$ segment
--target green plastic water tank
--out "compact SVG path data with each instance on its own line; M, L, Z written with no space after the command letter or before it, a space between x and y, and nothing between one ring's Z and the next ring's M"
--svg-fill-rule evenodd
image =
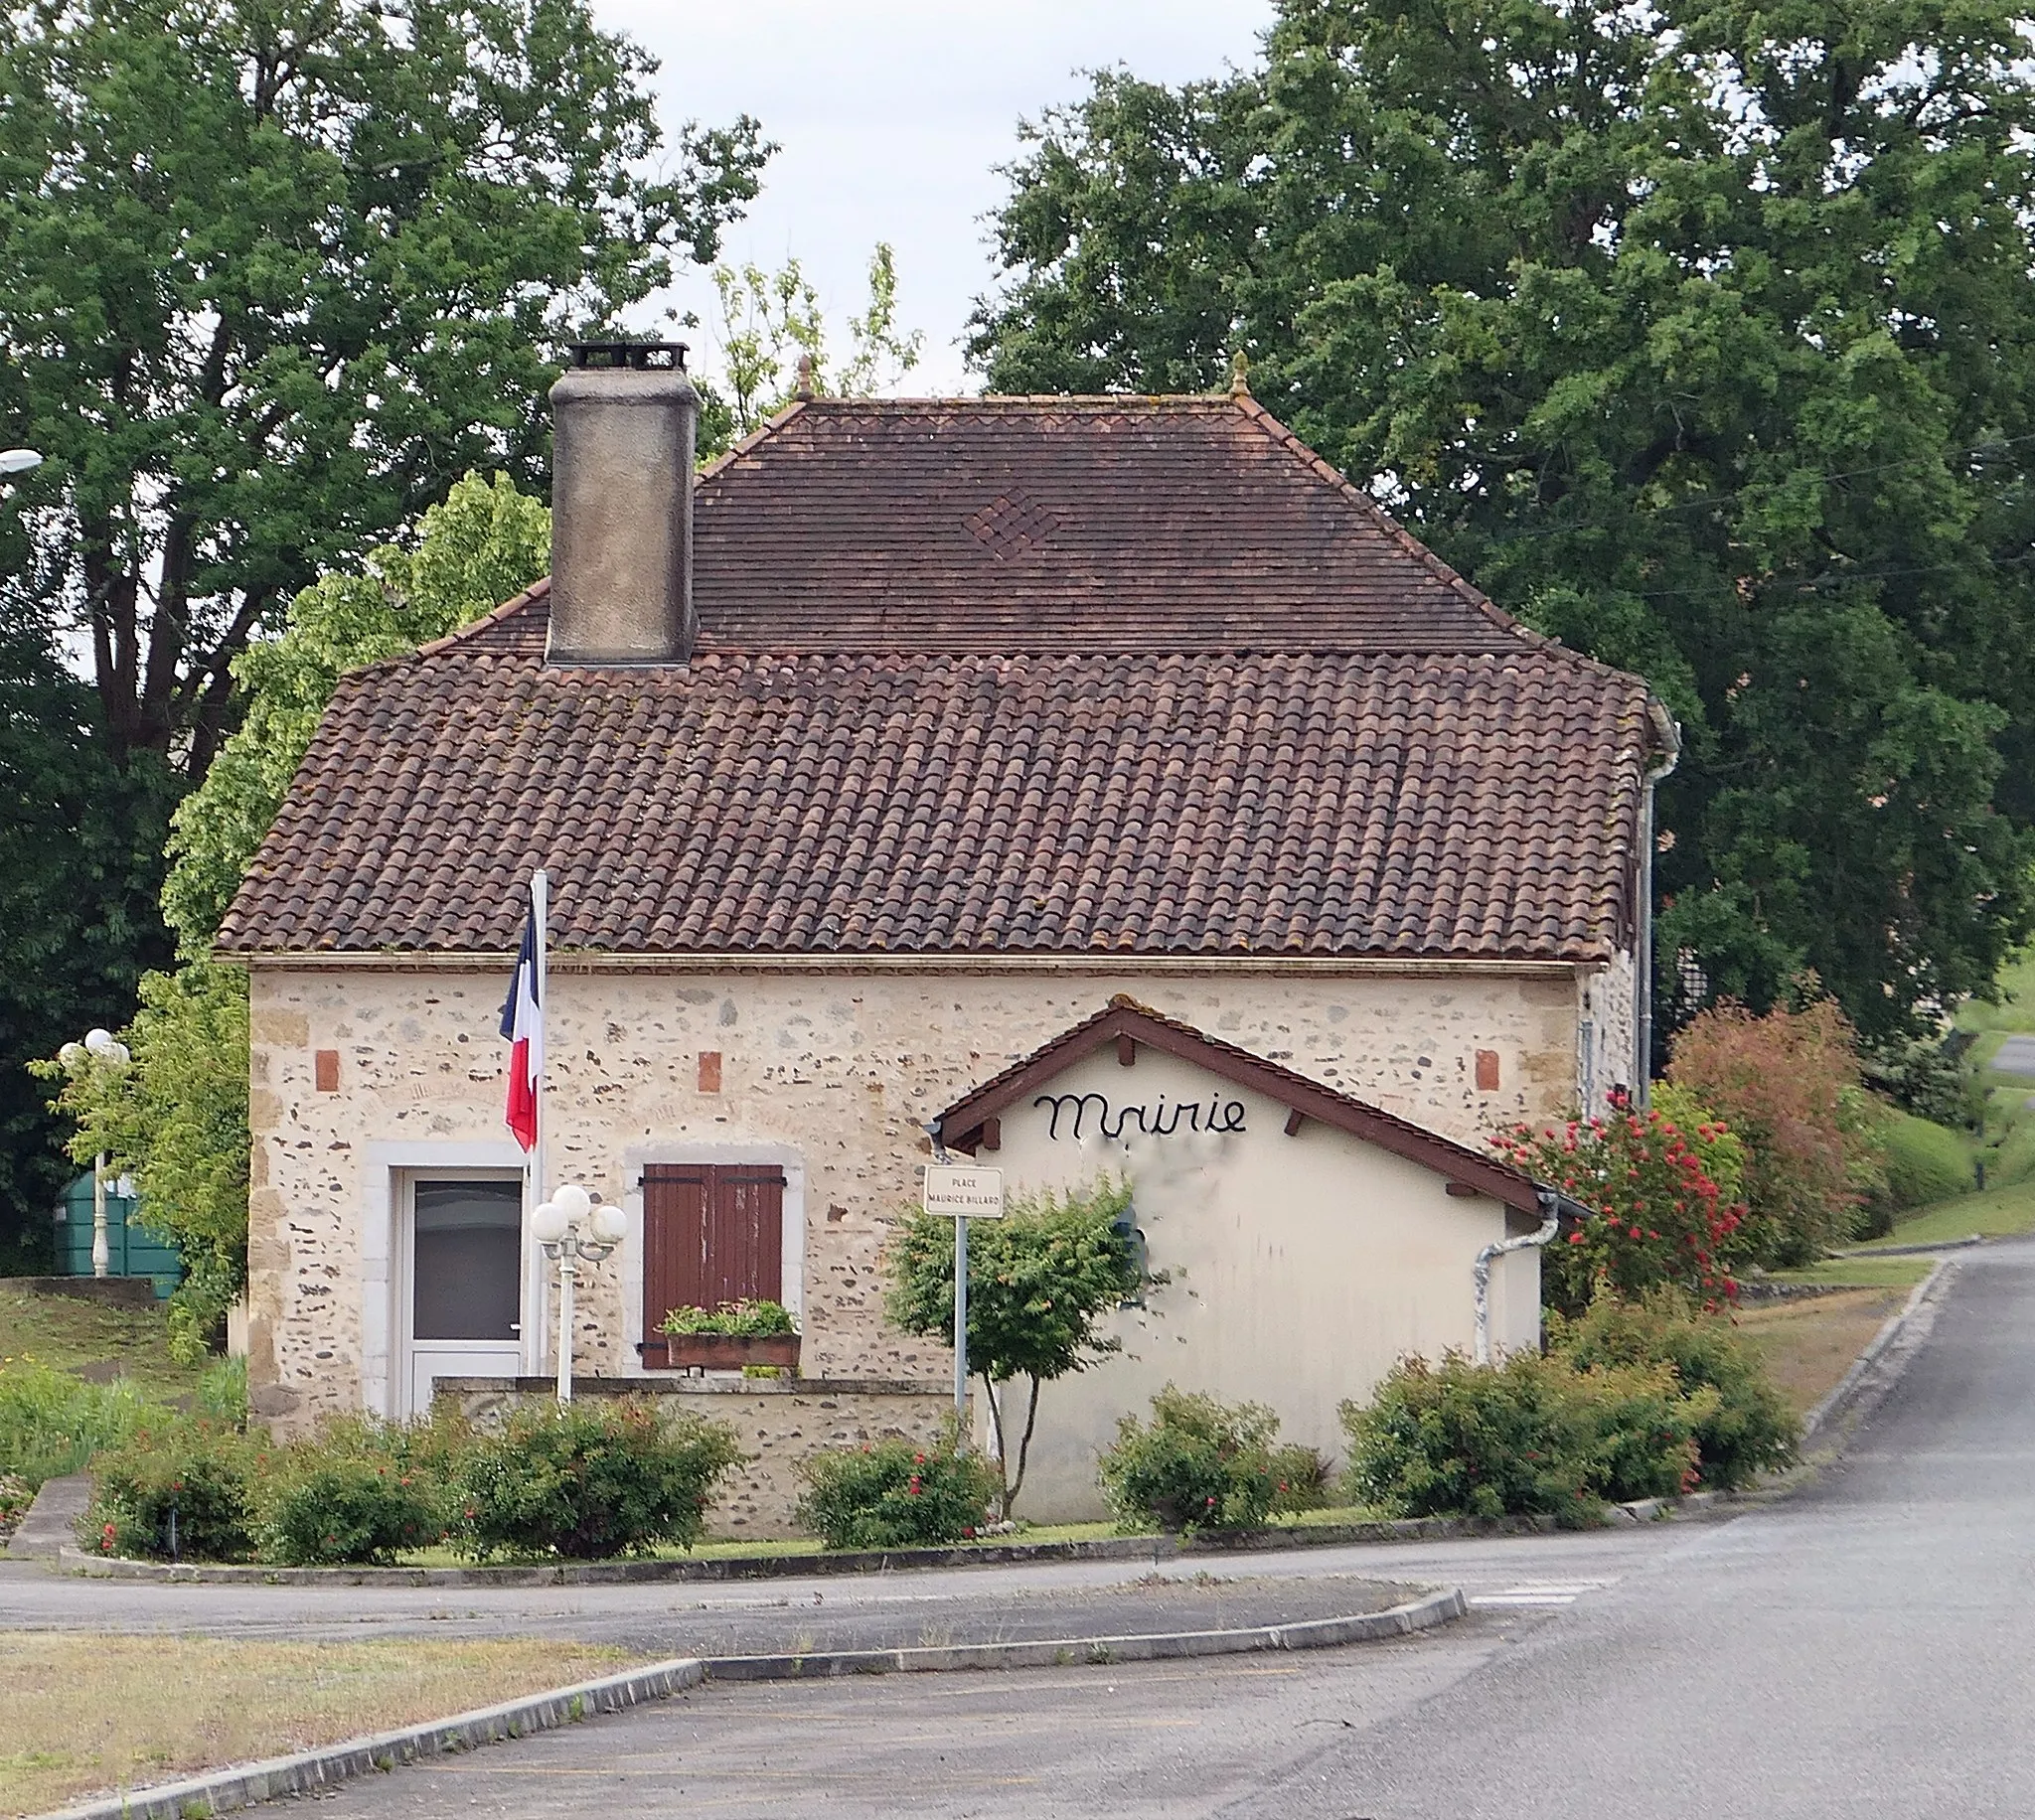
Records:
M126 1177L107 1178L106 1211L110 1277L147 1277L153 1281L157 1299L165 1299L179 1286L183 1272L181 1257L173 1243L147 1228ZM93 1182L88 1171L68 1184L54 1211L58 1275L92 1276Z

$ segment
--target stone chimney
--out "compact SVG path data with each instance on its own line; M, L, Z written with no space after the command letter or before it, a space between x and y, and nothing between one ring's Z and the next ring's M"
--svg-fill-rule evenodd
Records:
M693 481L700 399L684 369L684 344L599 342L572 345L570 366L549 391L554 427L549 663L579 665L683 664L691 658L698 634L692 604L692 527Z

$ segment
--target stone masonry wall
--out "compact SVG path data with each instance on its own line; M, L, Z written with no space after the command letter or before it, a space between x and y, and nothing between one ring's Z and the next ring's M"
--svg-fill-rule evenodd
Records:
M626 1396L651 1403L666 1415L689 1415L727 1423L748 1459L731 1473L706 1514L709 1535L764 1539L803 1534L794 1514L801 1491L800 1464L817 1452L897 1439L932 1445L953 1406L950 1395L902 1386L860 1383L682 1383L604 1379L575 1385L576 1398ZM548 1380L442 1379L439 1393L470 1419L486 1423L522 1400L550 1401L554 1391Z
M640 1163L721 1146L775 1144L799 1157L805 1192L802 1370L810 1376L940 1383L950 1355L890 1329L881 1317L883 1249L892 1220L913 1203L928 1118L1121 992L1321 1081L1470 1142L1508 1119L1552 1117L1577 1095L1579 984L1572 974L1286 975L1222 970L1169 975L1042 972L823 974L576 971L554 960L548 1019L551 1180L576 1179L638 1212ZM252 969L249 1376L259 1411L288 1430L323 1412L389 1403L372 1366L374 1332L389 1330L391 1178L370 1147L502 1143L505 1048L496 1031L508 968L478 972L267 965ZM641 1313L625 1306L629 1247L582 1281L575 1369L598 1376L633 1373Z

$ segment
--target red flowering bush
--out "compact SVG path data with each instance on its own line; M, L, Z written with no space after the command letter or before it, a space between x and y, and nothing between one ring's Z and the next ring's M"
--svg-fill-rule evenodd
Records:
M1727 1119L1746 1146L1745 1197L1750 1207L1743 1237L1744 1254L1768 1267L1800 1266L1854 1233L1863 1204L1885 1184L1885 1148L1880 1116L1863 1086L1855 1031L1833 1003L1819 999L1797 1011L1782 1006L1760 1016L1729 1000L1708 1007L1676 1034L1668 1076Z
M939 1545L970 1537L989 1521L988 1510L1001 1489L1001 1476L978 1453L957 1451L951 1426L939 1441L927 1447L900 1441L818 1453L801 1467L807 1486L799 1506L799 1519L831 1548L877 1550Z
M126 1441L97 1453L90 1465L95 1493L81 1532L98 1552L136 1558L232 1561L244 1559L253 1548L248 1519L248 1485L257 1463L256 1445L232 1427L174 1417L158 1426L138 1428Z
M1581 1313L1601 1287L1632 1298L1661 1285L1676 1285L1710 1310L1736 1300L1735 1263L1744 1248L1737 1238L1746 1208L1728 1198L1716 1175L1731 1177L1736 1145L1723 1123L1706 1119L1686 1129L1657 1108L1644 1112L1622 1103L1609 1119L1574 1120L1538 1129L1523 1125L1490 1139L1505 1159L1585 1210L1582 1219L1565 1220L1563 1232L1543 1253L1543 1300L1565 1315Z

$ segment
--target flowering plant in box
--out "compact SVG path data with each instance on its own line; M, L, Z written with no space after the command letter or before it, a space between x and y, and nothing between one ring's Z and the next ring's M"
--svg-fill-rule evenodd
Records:
M684 1306L670 1309L661 1324L661 1331L669 1335L713 1334L753 1337L789 1335L796 1331L790 1312L776 1300L740 1298L711 1310L697 1306Z
M1744 1205L1729 1197L1718 1178L1735 1185L1739 1146L1723 1123L1702 1117L1686 1128L1658 1107L1644 1112L1621 1100L1608 1119L1573 1120L1537 1129L1523 1124L1490 1139L1503 1158L1542 1183L1554 1186L1584 1211L1543 1253L1543 1295L1548 1305L1565 1314L1580 1313L1600 1286L1633 1297L1660 1285L1676 1285L1711 1311L1736 1301L1735 1264L1744 1249L1737 1236L1745 1216Z

